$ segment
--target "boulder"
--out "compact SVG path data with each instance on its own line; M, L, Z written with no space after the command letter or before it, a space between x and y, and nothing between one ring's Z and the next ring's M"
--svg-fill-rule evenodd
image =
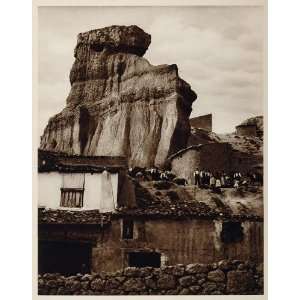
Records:
M151 277L153 276L149 276L145 278L145 283L146 287L151 289L155 289L157 288L156 281Z
M186 267L186 273L192 274L201 273L207 273L209 271L209 267L207 265L198 263L193 263L195 264L188 264Z
M185 276L180 278L179 281L180 285L184 287L188 287L192 285L197 282L197 280L194 276L190 275L189 276Z
M145 286L143 282L140 278L129 278L123 285L124 290L127 292L138 292L144 290L145 290Z
M178 69L175 64L154 66L142 57L151 42L151 36L136 26L112 26L79 34L74 54L75 60L70 73L71 90L67 98L65 108L50 119L41 138L40 149L63 152L70 154L109 156L122 156L127 157L129 166L149 167L155 165L159 167L165 166L168 156L186 147L188 137L190 132L189 117L192 105L197 96L188 83L181 79L178 74Z
M234 267L232 263L230 260L221 260L218 264L219 269L221 269L223 271L228 271L234 268Z
M81 288L81 284L80 281L76 280L67 280L65 286L69 291L74 292L80 289Z
M165 274L163 275L161 275L157 281L157 284L158 288L163 289L172 289L176 287L176 281L174 276L173 275Z
M229 271L227 274L227 293L232 294L242 294L246 292L248 292L252 290L255 284L255 282L253 276L250 272L244 271Z
M217 270L209 272L208 275L208 280L216 282L224 282L226 278L224 272L219 269L217 269Z
M189 289L191 293L192 294L196 294L194 295L198 294L201 289L200 286L194 285L195 286L190 286Z
M104 289L105 285L105 281L102 279L99 278L94 280L91 283L91 288L92 290L101 291Z
M206 283L202 284L202 290L203 288L202 292L204 295L207 294L211 294L213 292L217 289L217 286L215 282L204 282Z
M183 276L185 271L184 265L176 265L172 266L166 266L162 267L162 271L165 273L170 274L177 276Z

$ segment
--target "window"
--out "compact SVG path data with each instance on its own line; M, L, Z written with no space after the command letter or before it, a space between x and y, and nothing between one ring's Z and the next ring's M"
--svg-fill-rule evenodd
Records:
M134 224L133 220L125 219L123 219L122 234L122 238L125 239L133 239L133 230Z
M150 267L159 268L161 265L161 254L156 252L146 252L140 251L138 252L129 252L128 255L128 265L131 267Z
M84 189L82 188L61 188L61 201L60 206L63 207L74 207L78 208L83 207L83 201Z
M240 222L239 222L227 221L229 222L225 222L222 224L221 239L223 243L231 243L238 242L242 241L243 237L243 228Z

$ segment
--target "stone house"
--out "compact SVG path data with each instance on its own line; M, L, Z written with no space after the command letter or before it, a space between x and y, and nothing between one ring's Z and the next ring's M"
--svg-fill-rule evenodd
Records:
M135 201L135 197L132 184L127 175L127 166L126 159L122 157L94 156L93 157L76 155L72 156L43 150L39 150L38 155L38 203L39 207L50 209L85 210L97 209L101 212L110 212L115 210L118 206L122 206L125 200L127 204L134 205Z
M194 184L193 180L193 174L196 168L199 168L199 170L204 170L212 172L219 172L223 171L230 172L231 166L232 148L230 144L226 143L207 143L209 144L194 145L181 150L174 154L169 157L169 159L172 171L177 176L183 178L187 180L189 184Z
M205 131L211 132L212 130L212 114L208 114L206 115L195 117L190 119L190 126L195 128L202 129L207 130Z
M231 259L248 260L259 262L263 262L263 215L261 199L248 201L244 199L231 204L221 199L211 198L207 195L199 197L206 202L197 200L185 201L181 198L176 200L175 193L186 193L186 187L176 186L176 191L159 191L161 196L156 192L152 192L140 183L134 182L135 187L136 207L120 206L113 211L104 213L98 210L85 210L39 209L39 229L38 233L39 245L39 273L52 273L73 274L105 271L112 272L128 267L159 267L167 265L198 263L211 263L226 258Z
M236 127L236 134L242 136L257 136L257 126L254 124L242 124L237 126Z
M244 174L249 172L262 173L263 172L262 168L258 170L256 166L261 165L262 163L262 156L244 152L235 149L228 143L208 143L206 144L193 145L177 152L169 157L169 161L172 172L178 177L186 179L189 184L194 184L194 178L193 174L196 168L216 173L224 172L228 173L235 172L240 172Z

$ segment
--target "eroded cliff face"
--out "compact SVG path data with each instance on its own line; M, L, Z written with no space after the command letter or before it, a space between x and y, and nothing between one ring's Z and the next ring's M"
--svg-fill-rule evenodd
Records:
M153 66L141 56L146 52L152 37L136 26L112 26L79 34L77 44L74 52L75 60L70 73L71 90L66 102L66 107L61 112L50 119L42 137L40 147L43 149L66 152L71 154L94 155L126 156L130 166L136 166L147 167L155 165L160 167L164 165L167 157L186 146L190 130L189 119L192 103L197 97L189 85L179 77L177 65L165 65Z

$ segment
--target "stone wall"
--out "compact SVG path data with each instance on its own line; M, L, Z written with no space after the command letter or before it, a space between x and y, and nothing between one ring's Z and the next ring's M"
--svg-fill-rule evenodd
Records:
M257 132L256 125L241 125L236 127L236 131L237 135L244 136L257 136Z
M202 219L196 220L134 220L134 238L129 240L122 239L121 234L121 220L112 220L112 225L100 235L97 241L97 245L92 249L92 271L97 272L103 270L111 272L130 266L128 262L128 256L130 252L143 251L150 252L154 251L164 256L168 265L195 263L210 263L224 259L228 259L249 260L259 262L263 262L263 222L253 222L245 221L240 223L243 229L243 239L237 242L231 243L226 243L221 240L221 234L223 222Z
M200 116L193 118L190 119L190 123L191 127L204 129L210 132L212 131L212 114L208 114L206 115Z
M230 145L226 143L212 143L199 146L193 146L181 151L174 155L171 159L171 165L172 171L176 176L187 179L189 184L194 184L194 178L193 174L196 168L199 168L199 170L204 170L212 172L217 172L224 171L228 172L231 168L231 155L232 153Z
M38 276L38 291L39 295L179 295L206 295L239 294L263 294L263 264L259 265L249 262L223 260L217 263L209 264L195 264L168 266L156 269L148 267L144 268L126 268L113 273L78 274L75 276L64 277L59 274L50 274L48 273Z
M80 225L47 225L39 226L39 238L41 241L66 242L82 241L91 243L91 271L97 273L101 271L112 272L131 266L129 262L129 255L133 252L155 252L161 254L161 266L168 265L195 263L212 263L223 259L246 260L254 261L258 263L263 261L263 222L246 220L241 221L241 225L243 233L242 239L234 242L229 242L222 240L222 232L224 224L222 220L197 219L187 220L149 219L147 220L133 218L134 224L133 226L134 234L132 239L122 239L122 219L114 219L103 228L99 225L94 224L84 226ZM80 267L77 272L80 272ZM88 217L81 217L87 219Z

